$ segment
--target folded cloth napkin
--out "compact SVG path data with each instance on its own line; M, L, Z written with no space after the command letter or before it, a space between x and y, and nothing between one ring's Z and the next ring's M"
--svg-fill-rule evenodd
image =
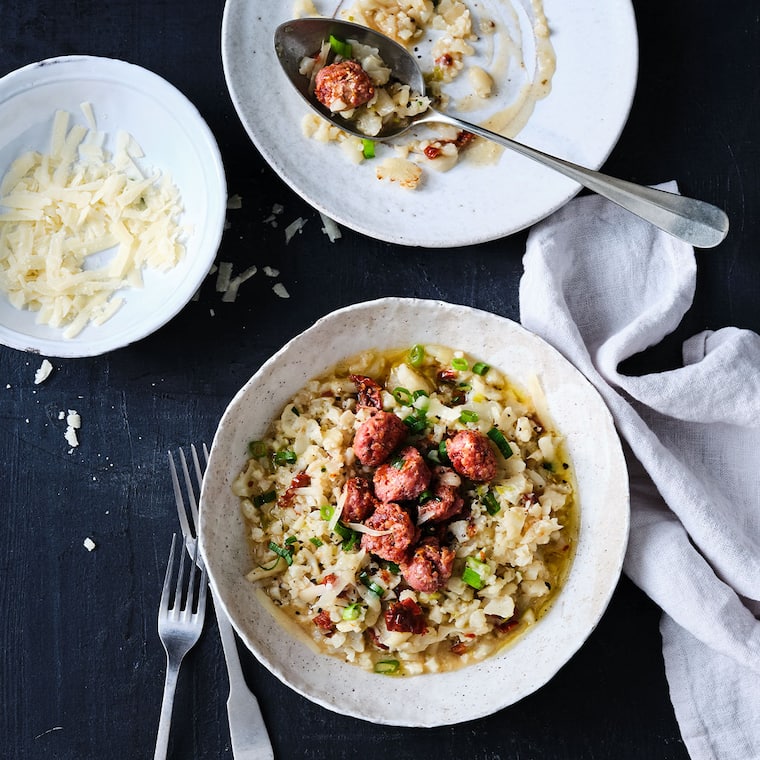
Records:
M638 377L620 374L620 362L656 344L677 327L693 300L696 276L694 249L595 195L578 198L532 229L528 239L520 290L521 323L556 347L596 386L612 413L626 446L631 482L631 536L623 571L663 609L660 631L671 698L683 738L692 759L747 760L760 757L760 533L760 335L733 327L702 333L684 343L682 368Z

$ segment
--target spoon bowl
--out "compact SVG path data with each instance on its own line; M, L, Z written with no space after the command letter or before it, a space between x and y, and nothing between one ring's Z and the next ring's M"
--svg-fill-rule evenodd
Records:
M386 125L378 135L367 135L358 130L351 121L340 116L321 104L309 89L309 78L299 71L302 58L313 56L331 35L341 40L353 40L377 49L380 57L391 72L392 78L410 86L413 92L425 95L424 76L412 54L404 47L387 36L358 24L327 18L303 18L285 22L276 29L274 37L275 52L282 68L289 80L312 109L343 131L362 138L381 141L402 135L416 125L435 122L451 125L494 142L557 171L681 240L701 248L711 248L720 244L728 234L729 220L725 213L712 204L612 177L551 155L459 118L431 107L426 111L403 122Z

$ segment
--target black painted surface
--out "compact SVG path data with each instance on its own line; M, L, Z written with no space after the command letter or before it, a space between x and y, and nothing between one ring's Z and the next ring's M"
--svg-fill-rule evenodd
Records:
M131 347L91 360L53 360L54 374L40 387L32 383L40 358L0 347L0 758L76 758L151 757L163 684L164 654L156 633L156 609L171 533L178 528L166 465L166 450L211 438L221 413L235 392L274 350L325 313L352 302L385 295L433 297L476 306L515 319L525 233L474 248L431 251L393 247L346 231L334 245L320 231L319 216L276 178L247 139L226 93L220 57L221 0L113 0L109 1L4 0L0 5L0 74L53 55L83 53L121 58L153 70L177 86L197 105L217 137L226 166L229 191L243 197L243 209L231 211L219 257L242 268L253 263L277 267L292 298L283 301L271 292L272 280L258 275L245 284L235 304L223 304L209 280L195 301L156 334ZM640 82L630 121L605 169L646 184L677 178L683 192L723 205L733 222L728 240L717 250L698 253L698 297L681 327L659 347L629 361L632 373L667 368L678 362L680 340L702 329L733 325L760 330L758 200L760 20L754 2L730 0L720 10L704 0L635 1L641 48ZM657 608L624 578L605 617L582 649L551 682L529 698L484 720L429 731L383 727L333 714L292 693L243 651L245 673L260 700L278 758L386 758L586 760L611 757L680 760L687 757L669 701L660 648ZM209 624L200 645L189 655L181 675L170 750L173 757L231 758L225 712L226 678L214 625ZM82 413L81 446L70 453L58 411L72 408ZM309 220L303 232L285 246L283 226L300 215ZM283 223L276 230L264 222L275 202L284 205ZM98 545L90 554L81 543L89 535Z

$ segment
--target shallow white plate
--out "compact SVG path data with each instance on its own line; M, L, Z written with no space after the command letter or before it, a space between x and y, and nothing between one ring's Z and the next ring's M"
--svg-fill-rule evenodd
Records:
M226 184L220 153L213 135L193 104L182 93L159 76L136 65L113 59L84 56L70 56L44 60L17 70L0 79L0 177L20 154L31 149L47 153L55 110L68 110L76 123L87 125L79 104L92 103L98 130L108 132L107 146L113 147L118 130L130 132L143 149L146 157L139 162L145 169L152 167L169 173L180 192L185 211L179 223L191 225L192 231L185 243L186 255L179 265L167 273L144 272L145 288L120 290L127 302L102 326L88 326L75 339L63 339L62 330L36 324L34 312L15 309L0 291L0 342L10 347L57 357L95 356L126 345L147 336L175 316L192 297L213 263L223 230L226 207Z
M481 717L513 703L545 684L586 640L603 613L618 580L627 542L629 521L628 480L622 450L608 410L591 384L551 346L510 320L471 308L435 301L389 298L359 304L334 312L297 337L266 362L229 404L215 436L201 495L200 533L202 549L212 584L238 633L257 658L286 684L309 699L332 710L376 723L422 727L451 724ZM552 420L565 438L577 480L581 516L579 542L568 580L547 614L512 645L484 662L447 673L406 677L379 676L326 655L315 654L309 646L285 632L255 597L253 586L244 578L252 562L237 498L230 486L245 464L248 441L259 438L287 401L311 378L331 368L338 361L366 349L402 348L417 343L435 343L463 349L507 373L520 386L527 387L535 375L544 388Z
M428 247L444 247L472 244L503 237L535 223L565 203L578 191L579 185L528 159L506 151L498 163L482 167L464 162L445 174L427 170L423 185L415 191L405 191L386 182L377 181L371 160L358 167L348 162L337 145L325 145L303 138L300 125L307 107L281 71L272 46L275 27L292 16L294 1L259 3L248 0L226 0L222 31L222 56L228 88L240 118L254 144L282 179L309 203L345 226L387 242ZM627 118L635 90L638 62L636 23L630 0L543 0L558 64L550 95L541 102L517 138L524 143L591 168L600 168L616 143ZM503 13L508 0L483 0L469 6ZM335 0L316 0L317 8L330 16L336 5Z

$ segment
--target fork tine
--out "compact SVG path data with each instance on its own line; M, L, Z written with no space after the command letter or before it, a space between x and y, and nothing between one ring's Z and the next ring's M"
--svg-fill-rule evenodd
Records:
M185 604L183 604L184 569L185 553L181 551L180 554L180 559L177 577L175 594L173 604L171 610L177 615L185 609ZM188 589L188 594L191 593L192 589Z
M176 539L176 534L173 534L169 557L163 587L159 610L166 610L170 609L171 580L173 573L175 545Z
M171 451L168 454L170 471L180 525L185 543L188 547L194 536L190 529L188 522L182 493L173 457Z
M179 454L184 476L185 484L188 496L188 500L193 523L190 535L194 538L197 538L198 510L195 492L184 452L180 447ZM195 446L191 444L191 450L199 485L202 483L202 476Z

